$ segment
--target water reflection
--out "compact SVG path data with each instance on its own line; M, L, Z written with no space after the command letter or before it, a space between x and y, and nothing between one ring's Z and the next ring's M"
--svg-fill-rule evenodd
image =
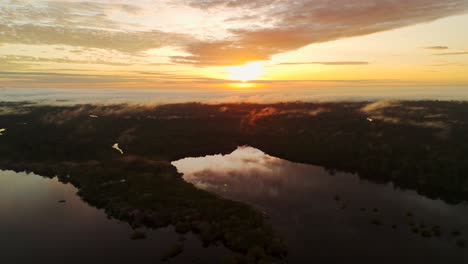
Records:
M184 179L198 187L231 199L246 202L253 205L267 214L276 230L285 237L289 247L289 263L334 263L341 261L358 260L362 263L440 263L463 263L468 261L468 251L462 247L468 231L468 208L467 204L449 205L442 201L425 198L412 191L397 190L392 184L380 185L362 180L356 175L343 173L331 173L321 167L295 163L269 156L257 149L250 147L240 147L231 154L182 159L172 163L184 174ZM440 238L433 230L440 227ZM458 237L456 230L463 234Z
M161 256L167 250L168 246L179 243L180 236L176 234L172 227L155 230L139 229L147 234L147 239L134 241L129 238L133 232L129 225L119 221L108 219L103 210L99 210L90 206L81 200L76 194L77 190L71 184L62 184L56 179L47 179L33 174L17 173L10 171L0 171L0 233L1 263L16 264L44 263L162 263ZM185 235L184 252L176 258L167 263L205 263L222 258L228 251L221 247L215 247L203 248L198 238L193 235Z

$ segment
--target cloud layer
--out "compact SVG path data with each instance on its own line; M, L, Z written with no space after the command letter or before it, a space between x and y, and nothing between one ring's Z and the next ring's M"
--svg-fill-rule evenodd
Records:
M110 1L88 2L66 1L17 1L0 2L0 44L61 45L112 50L125 53L138 54L148 50L165 47L174 47L187 52L187 55L170 56L171 60L176 63L199 65L230 65L241 64L252 61L269 59L273 55L298 49L306 45L373 33L431 21L449 16L465 13L468 9L468 0L411 0L299 0L295 1L261 0L234 0L160 1L174 10L191 10L203 19L218 15L226 20L225 25L212 25L224 29L224 34L212 34L206 32L204 39L191 33L160 27L155 23L150 26L138 19L132 20L127 17L138 17L145 13L147 18L158 20L159 12L145 1L134 1L130 3L117 4ZM429 49L440 50L441 46ZM181 18L186 14L180 13Z
M317 43L378 32L426 22L453 15L465 13L468 8L468 0L450 0L446 1L430 0L415 0L411 1L401 0L316 0L278 1L207 0L203 1L192 1L189 5L204 9L221 9L219 10L246 8L251 9L258 9L257 17L271 17L276 19L270 28L243 28L229 29L232 36L228 39L210 42L202 41L188 45L187 50L191 56L173 58L179 62L206 64L239 64L254 60L265 60L276 54L294 50L313 43Z

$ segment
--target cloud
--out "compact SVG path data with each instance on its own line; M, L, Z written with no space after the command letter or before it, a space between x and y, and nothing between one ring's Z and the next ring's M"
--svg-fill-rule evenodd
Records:
M431 64L428 66L437 67L464 67L468 66L468 64L463 63L451 62L441 62L439 63Z
M461 51L459 52L452 52L440 53L432 54L435 56L449 56L464 55L468 55L468 51Z
M65 58L50 58L27 56L23 56L8 55L4 56L0 56L0 61L3 63L19 64L24 66L28 68L31 66L44 63L51 63L49 62L55 63L78 64L96 64L116 66L128 66L133 65L133 63L115 62L98 59L90 60L80 60ZM11 69L11 67L5 67L5 69Z
M5 115L24 115L30 113L30 109L26 109L20 106L12 105L6 105L8 104L0 106L0 116Z
M200 41L188 44L186 50L193 55L173 57L175 62L205 65L242 64L251 61L269 59L272 55L290 51L315 43L319 43L344 38L364 35L431 21L445 17L465 13L468 9L468 0L450 0L446 1L432 0L415 0L411 1L401 0L386 1L378 0L332 0L314 0L282 1L207 0L203 1L190 1L190 6L203 9L222 8L226 9L233 8L258 9L257 17L274 17L277 21L272 25L265 28L237 28L228 30L231 35L228 39L209 41Z
M5 1L0 4L0 44L55 45L63 45L119 51L123 53L136 54L149 50L165 47L174 47L189 54L180 56L171 56L172 62L202 66L225 65L237 65L252 61L267 60L273 55L298 49L307 45L379 32L431 21L449 16L465 13L468 9L468 0L411 0L301 0L291 1L269 0L188 0L168 1L160 1L171 6L172 10L186 10L188 6L196 10L195 14L203 19L215 16L221 17L225 24L216 27L218 33L205 32L203 37L195 37L192 31L178 28L133 24L127 21L141 22L146 20L132 20L127 17L152 12L149 3L135 1L130 4L70 1ZM154 20L158 19L158 12L154 11Z
M21 70L26 69L30 67L30 65L28 64L23 63L15 62L4 60L1 57L0 60L0 70Z
M148 31L113 31L93 29L69 27L47 26L27 24L25 25L15 25L11 26L5 25L0 25L0 34L1 36L0 43L39 45L64 45L113 50L129 53L136 53L155 48L158 48L180 44L186 40L186 36L176 33L168 33L156 30Z
M430 47L426 47L423 49L436 50L446 50L450 48L446 46L428 46Z
M397 107L401 106L401 103L399 101L393 100L382 100L378 101L372 102L368 104L361 108L361 111L366 113L379 112L385 109L390 108Z
M132 66L136 65L143 66L157 66L174 65L170 63L156 63L138 60L125 61L123 60L115 60L104 57L105 58L83 59L71 59L67 57L35 57L31 56L11 55L6 55L4 56L0 56L0 63L1 61L0 69L13 71L19 69L30 69L35 67L33 66L41 66L45 63L75 64L89 64L98 65L121 66Z
M141 7L133 5L109 3L53 1L9 1L0 4L0 44L54 45L65 45L86 48L113 50L125 53L136 54L147 50L171 46L179 46L193 39L185 34L169 32L154 29L138 30L144 27L126 22L125 15L136 15L143 11Z
M280 2L277 0L196 0L192 1L186 1L189 6L202 9L207 9L224 7L231 8L241 8L239 7L248 8L258 8L270 5L274 5L275 2Z
M241 21L239 22L246 21L252 21L257 20L260 18L256 15L243 15L241 16L235 17L231 17L224 20L226 22L234 22Z
M43 87L53 88L82 87L106 87L110 88L133 87L136 85L141 88L162 88L186 86L187 83L191 83L191 87L206 87L206 85L216 85L228 83L232 81L213 78L208 78L191 75L186 75L178 73L174 73L135 71L103 72L95 73L91 72L75 73L73 69L72 72L64 72L59 70L57 71L0 71L0 83L6 84L10 87L37 87L39 83Z
M369 63L370 62L362 61L325 61L323 62L285 62L277 64L275 65L317 65L336 66L355 65L368 65Z
M374 121L377 120L381 122L396 124L405 124L413 126L428 128L439 129L446 131L450 129L450 125L445 115L436 115L430 114L429 108L425 107L417 107L406 105L400 101L388 100L383 100L379 101L373 102L366 105L360 109L364 113L370 115Z
M122 14L135 16L143 12L142 8L138 6L125 4L105 3L100 3L88 1L75 2L67 1L7 1L0 5L0 22L7 24L17 23L18 24L26 24L39 23L43 25L66 26L82 26L90 28L120 28L124 23L115 21L111 18L113 14Z
M240 128L248 130L256 126L257 121L264 118L278 116L285 116L289 118L308 117L314 117L322 113L331 111L328 109L320 106L315 109L305 108L304 109L300 108L296 109L287 109L281 110L274 107L267 107L260 109L256 109L252 110L246 115L242 119L240 123Z
M80 70L61 68L37 70L29 68L15 70L11 69L0 71L0 87L7 87L11 88L18 87L26 88L31 87L66 88L94 88L98 87L103 88L156 88L160 89L165 88L201 88L224 87L239 84L246 84L244 82L217 78L204 77L173 71L166 72L123 69L116 71L96 71L84 69ZM285 87L296 88L324 87L337 86L343 87L382 86L399 84L404 83L399 80L393 79L387 80L353 79L317 80L291 80L284 79L280 80L258 80L250 84L255 86L269 88L281 88ZM256 88L252 92L259 92ZM298 101L298 96L293 98ZM26 62L21 65L28 65Z

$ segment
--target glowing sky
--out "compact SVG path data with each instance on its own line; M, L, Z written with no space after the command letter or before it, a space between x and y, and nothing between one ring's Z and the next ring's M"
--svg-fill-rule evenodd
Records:
M0 5L0 87L150 88L271 87L353 86L445 86L468 85L468 35L465 30L468 23L468 0L222 0L185 0L79 1L1 0Z

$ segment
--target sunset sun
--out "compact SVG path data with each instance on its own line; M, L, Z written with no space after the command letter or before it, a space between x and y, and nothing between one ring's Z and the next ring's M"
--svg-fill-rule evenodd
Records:
M262 64L258 62L252 62L244 65L238 66L226 67L226 70L228 79L235 81L239 81L246 82L250 81L255 80L263 73Z

